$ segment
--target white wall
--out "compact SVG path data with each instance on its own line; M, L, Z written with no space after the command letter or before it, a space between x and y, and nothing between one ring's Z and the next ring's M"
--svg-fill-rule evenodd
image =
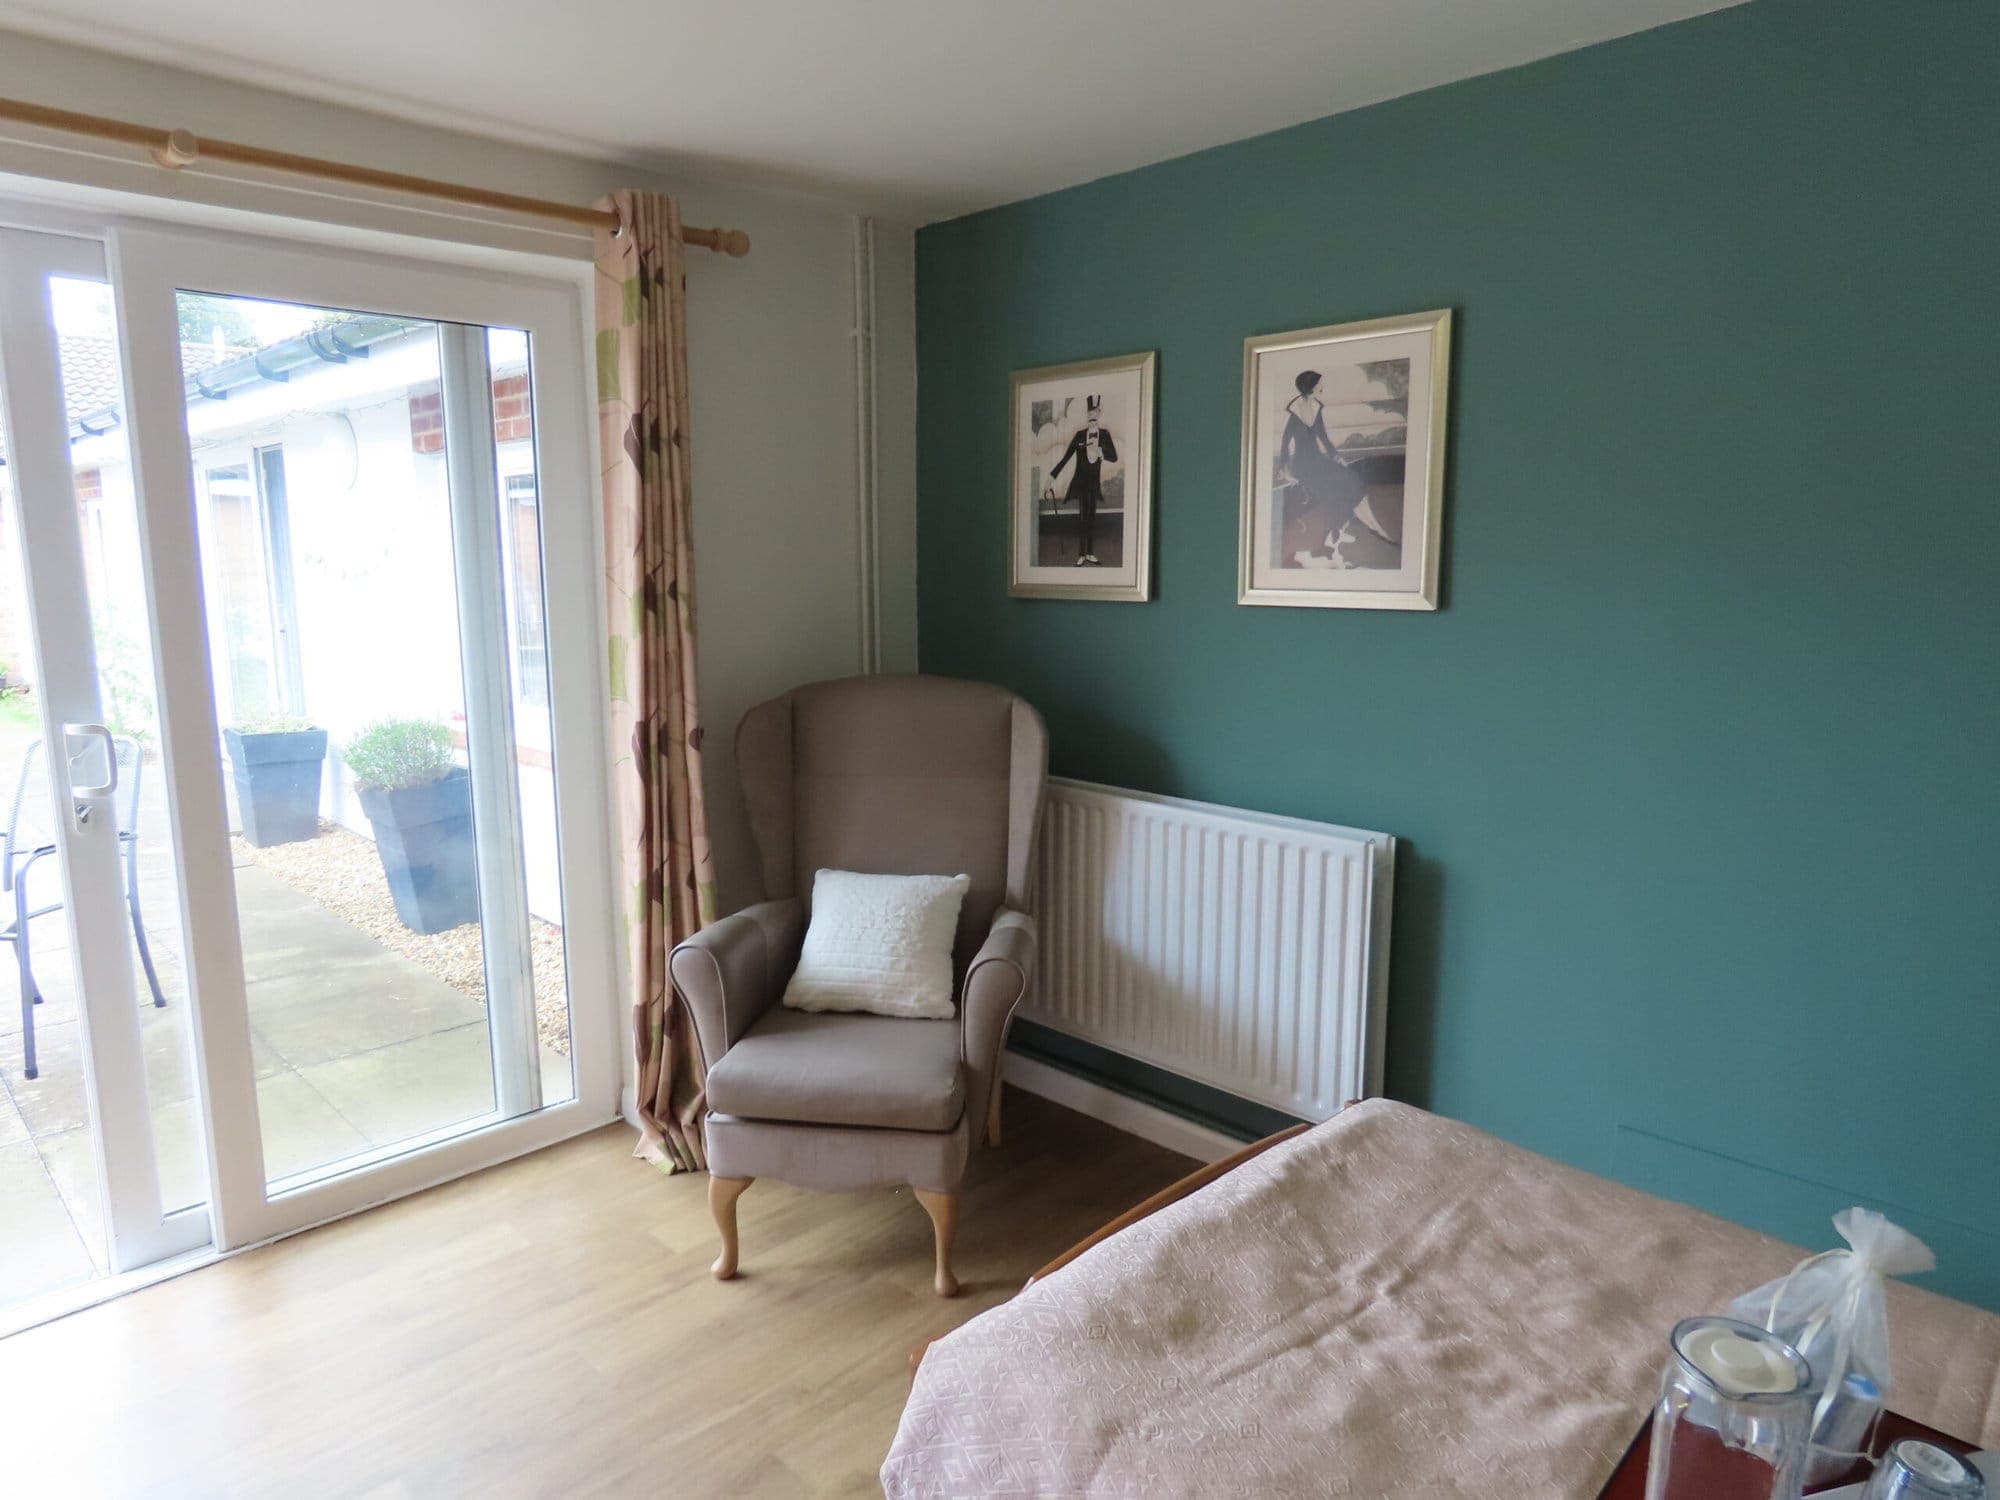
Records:
M507 145L0 31L0 94L330 158L580 203L618 186L676 192L689 223L746 228L754 250L740 262L698 250L689 252L697 606L709 797L724 909L755 895L756 877L729 757L736 722L745 708L796 683L857 670L861 652L850 221L840 204L711 180L667 179L619 165ZM115 148L9 128L0 145L0 170L437 237L587 256L589 243L573 235L474 225L272 180L162 172ZM907 670L915 665L914 348L912 231L884 224L877 232L880 541L883 666Z

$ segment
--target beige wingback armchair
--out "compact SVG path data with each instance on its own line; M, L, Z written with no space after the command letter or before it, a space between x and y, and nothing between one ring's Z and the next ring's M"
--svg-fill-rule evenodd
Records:
M670 955L672 982L692 1015L707 1074L706 1142L711 1204L722 1242L713 1274L727 1280L738 1264L736 1199L758 1176L836 1192L907 1183L931 1216L935 1241L935 1288L944 1297L958 1289L950 1264L959 1189L970 1150L998 1133L999 1060L1009 1020L1032 974L1037 940L1028 908L1031 860L1046 772L1046 732L1036 710L999 686L922 676L873 676L805 686L749 711L738 728L735 753L767 899L709 926ZM952 1022L790 1010L778 1004L801 951L815 873L822 867L867 873L968 875L954 949L957 1017Z

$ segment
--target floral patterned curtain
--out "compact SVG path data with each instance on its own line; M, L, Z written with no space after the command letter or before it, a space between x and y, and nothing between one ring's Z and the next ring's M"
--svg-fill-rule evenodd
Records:
M626 941L637 1061L641 1138L637 1152L669 1172L705 1166L700 1126L704 1079L690 1019L674 997L666 960L673 946L713 918L714 877L703 803L695 662L684 262L678 205L661 195L619 191L598 204L618 212L621 231L597 233L594 301L606 558L613 768L622 922Z

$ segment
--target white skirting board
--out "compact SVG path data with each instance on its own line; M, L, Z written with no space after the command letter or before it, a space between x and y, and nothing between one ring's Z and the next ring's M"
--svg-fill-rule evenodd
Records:
M1002 1056L1003 1081L1154 1143L1207 1164L1241 1149L1247 1141L1199 1124L1076 1075L1010 1051Z

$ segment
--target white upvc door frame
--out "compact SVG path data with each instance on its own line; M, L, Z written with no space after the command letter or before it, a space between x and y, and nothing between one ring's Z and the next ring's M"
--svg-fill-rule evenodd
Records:
M289 242L120 222L109 229L109 258L123 335L128 417L142 521L141 548L160 683L161 735L183 886L184 950L196 1005L197 1071L207 1120L216 1248L236 1249L435 1184L609 1122L619 1112L613 902L603 679L602 552L590 442L582 285L350 251L322 251ZM537 462L545 496L567 495L570 503L541 510L552 691L551 709L575 1090L572 1100L415 1144L364 1168L274 1193L266 1192L244 976L226 823L213 683L195 524L195 497L180 373L176 295L183 290L404 315L443 323L524 329L529 335ZM474 439L492 444L491 422ZM506 1018L489 1017L497 1036Z
M445 423L447 481L460 625L461 670L468 727L482 725L481 735L467 734L468 771L474 791L472 812L486 962L486 999L495 1106L506 1117L539 1110L543 1104L521 803L502 530L507 502L498 474L490 364L484 327L448 323L438 329L442 415ZM483 441L454 441L454 433L481 433Z
M46 274L113 283L131 427L146 426L146 458L129 429L152 645L160 671L170 821L182 885L189 1014L209 1172L209 1202L162 1215L123 908L115 858L86 834L64 859L83 879L66 888L88 1043L84 1063L115 1288L405 1195L609 1123L619 1117L622 1037L609 793L603 567L588 263L229 210L187 215L173 202L135 208L130 195L87 192L51 202L38 185L0 177L0 237L32 259L45 284L31 297L0 296L16 370L32 360L43 377L21 383L0 413L13 426L16 491L33 465L37 490L67 502L38 510L38 523L68 522L69 536L32 547L52 563L32 580L30 620L74 690L44 697L45 727L96 722L98 694L59 380L45 378L59 363L46 300ZM527 329L529 333L544 582L575 1096L521 1118L469 1123L377 1154L367 1169L274 1196L266 1195L230 874L184 413L172 279L188 287ZM185 858L200 855L206 874L198 889ZM109 815L71 831L106 830Z
M103 244L71 236L0 227L0 412L16 504L46 761L78 1004L81 1062L110 1269L122 1273L200 1246L210 1238L207 1217L199 1209L163 1214L129 941L116 811L118 773L102 711L79 512L70 457L60 358L50 305L50 279L106 280Z

